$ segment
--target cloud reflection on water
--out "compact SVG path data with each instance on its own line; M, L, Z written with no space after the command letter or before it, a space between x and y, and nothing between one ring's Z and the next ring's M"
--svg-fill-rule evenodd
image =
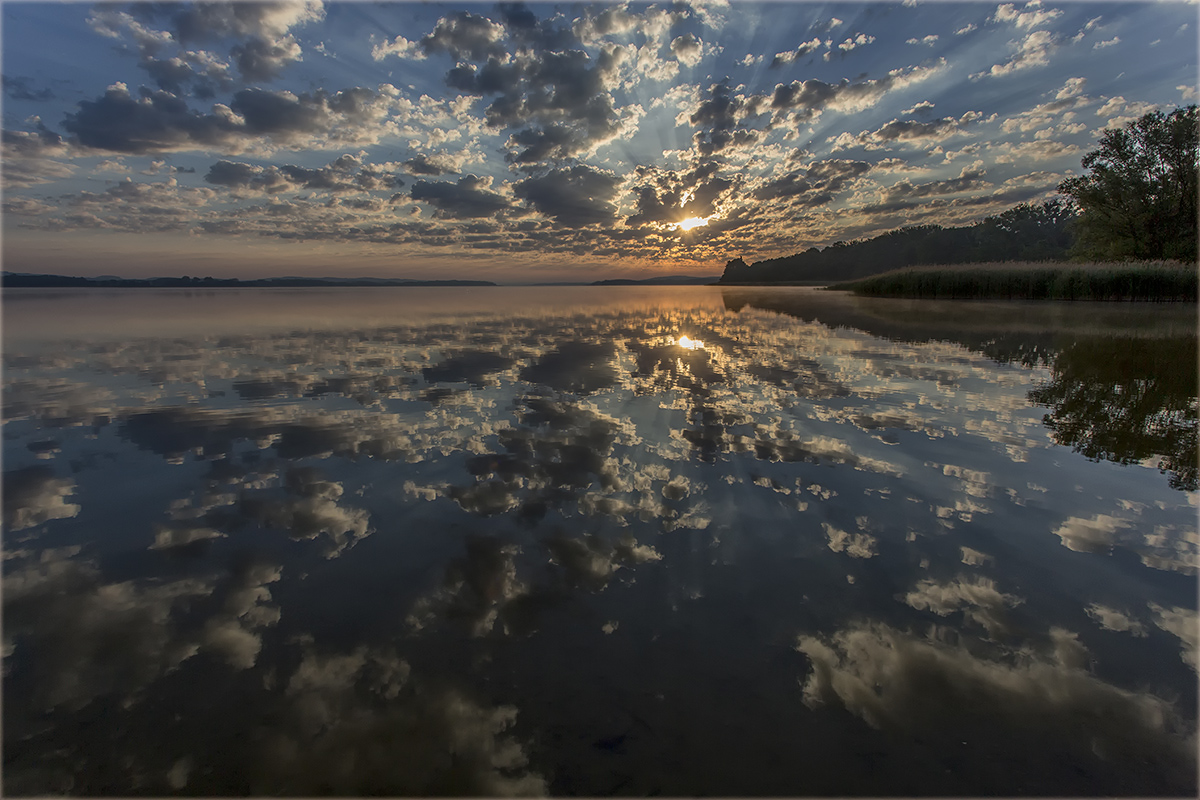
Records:
M1137 427L1161 423L1128 459L1079 448L1043 422L1039 387L1091 380L1100 349L1129 340L1080 327L1089 310L993 314L985 304L941 326L838 295L696 291L550 306L526 303L509 314L382 307L373 293L357 318L348 292L319 319L302 303L290 325L273 305L262 329L181 330L150 338L110 335L82 349L26 340L6 344L5 605L6 718L6 788L52 791L46 769L66 770L84 793L110 785L209 792L525 794L626 786L675 793L691 787L644 766L703 747L699 712L717 674L764 689L731 725L768 718L797 736L853 737L862 721L938 747L997 724L963 756L978 766L993 745L1014 762L1038 747L1035 790L1119 785L1146 792L1195 788L1184 769L1196 719L1185 707L1195 667L1196 512L1179 443L1195 432L1195 397L1168 390L1161 414L1139 399ZM254 754L226 755L222 735L193 721L194 750L174 740L138 785L130 768L58 756L76 715L104 706L134 722L110 747L137 764L186 684L234 687L245 708L228 710L234 732L258 719ZM793 775L780 765L795 743L761 732L749 772L794 777L773 788L838 787L860 763L801 754ZM593 668L638 719L678 717L650 738L589 728L597 707L571 705ZM646 696L650 671L631 668L644 651L695 671ZM993 764L983 776L958 775L960 793L1009 784ZM1164 335L1140 331L1145 341L1186 352L1168 318ZM1112 442L1102 429L1106 415L1087 411L1088 441ZM726 771L719 791L735 795L753 784ZM849 710L836 720L807 709L801 699ZM899 776L894 761L868 790ZM179 308L221 307L217 296ZM48 707L56 716L48 727L34 721ZM793 661L777 655L799 636ZM575 778L554 767L583 763Z

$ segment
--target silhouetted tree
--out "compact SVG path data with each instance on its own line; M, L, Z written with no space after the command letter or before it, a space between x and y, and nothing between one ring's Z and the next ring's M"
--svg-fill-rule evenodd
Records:
M1195 262L1197 255L1197 235L1200 224L1197 215L1198 175L1200 164L1197 142L1197 107L1193 105L1169 113L1151 112L1121 129L1105 129L1097 148L1083 157L1082 166L1090 173L1061 182L1058 192L1072 198L1083 211L1077 223L1076 256L1105 259L1176 259Z

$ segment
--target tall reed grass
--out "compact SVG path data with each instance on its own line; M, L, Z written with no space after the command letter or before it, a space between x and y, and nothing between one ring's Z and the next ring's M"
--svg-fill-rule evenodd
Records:
M1174 262L1152 262L1133 264L1094 264L1002 263L948 267L910 268L889 272L858 281L833 285L826 288L848 290L859 295L918 298L967 299L1137 300L1165 302L1198 302L1198 272L1196 266Z

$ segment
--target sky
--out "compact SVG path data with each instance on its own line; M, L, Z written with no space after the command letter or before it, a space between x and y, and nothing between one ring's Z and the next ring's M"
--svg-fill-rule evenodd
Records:
M883 3L755 2L550 4L336 3L304 2L106 3L2 3L3 79L3 262L5 270L79 275L261 277L289 275L478 279L512 283L719 273L729 259L761 260L919 224L965 225L1022 203L1049 200L1106 128L1197 102L1198 6L1179 2Z

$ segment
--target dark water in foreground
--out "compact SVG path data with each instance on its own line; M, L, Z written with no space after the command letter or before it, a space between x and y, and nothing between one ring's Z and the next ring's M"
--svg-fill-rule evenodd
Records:
M929 795L998 794L1195 795L1197 672L1196 309L1187 306L869 301L814 290L504 289L7 292L4 301L4 575L3 792L13 794Z

